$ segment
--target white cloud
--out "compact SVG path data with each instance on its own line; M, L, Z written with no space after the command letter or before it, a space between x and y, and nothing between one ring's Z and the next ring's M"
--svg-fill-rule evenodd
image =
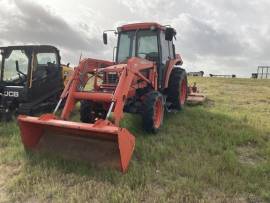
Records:
M235 74L245 76L250 76L251 72L256 71L256 66L262 64L270 64L268 53L270 46L270 28L269 24L270 14L270 0L255 1L249 0L207 0L203 1L195 0L153 0L149 1L137 0L90 0L71 0L67 1L61 0L35 0L0 0L0 43L5 44L24 43L51 43L61 48L65 60L76 64L82 50L85 56L111 59L115 38L110 36L111 43L106 47L102 45L101 38L102 30L114 28L124 23L148 21L156 21L162 24L172 24L177 30L178 34L176 43L177 51L183 55L185 66L190 70L198 70L202 69L206 72Z

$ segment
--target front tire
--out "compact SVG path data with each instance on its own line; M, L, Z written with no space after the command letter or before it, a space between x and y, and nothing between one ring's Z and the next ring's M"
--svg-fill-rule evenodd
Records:
M81 100L80 113L80 118L81 122L86 123L92 123L96 120L95 119L93 116L92 112L91 112L93 107L92 102L84 100L82 102Z
M161 126L163 122L164 112L164 100L162 94L156 91L154 91L149 93L144 97L146 97L143 103L143 114L142 112L143 120L143 127L147 132L156 133L157 133Z

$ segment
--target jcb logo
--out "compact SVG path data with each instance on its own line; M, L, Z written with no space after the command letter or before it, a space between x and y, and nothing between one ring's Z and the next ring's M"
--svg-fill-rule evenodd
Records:
M1 96L10 97L19 97L19 92L11 91L5 91L4 93L0 93Z

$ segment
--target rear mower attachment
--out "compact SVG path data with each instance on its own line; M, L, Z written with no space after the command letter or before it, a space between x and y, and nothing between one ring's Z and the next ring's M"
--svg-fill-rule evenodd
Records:
M194 83L193 86L189 86L188 89L188 96L186 102L187 100L187 104L192 105L198 105L203 104L206 100L206 96L204 94L200 93L196 85L196 83Z

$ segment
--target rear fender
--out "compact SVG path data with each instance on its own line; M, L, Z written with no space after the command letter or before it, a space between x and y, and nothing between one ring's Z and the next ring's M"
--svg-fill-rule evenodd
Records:
M176 58L175 59L171 59L168 63L167 67L166 68L164 77L163 86L164 89L168 87L169 79L170 79L170 75L175 65L182 65L183 63L181 56L178 54L176 54Z

